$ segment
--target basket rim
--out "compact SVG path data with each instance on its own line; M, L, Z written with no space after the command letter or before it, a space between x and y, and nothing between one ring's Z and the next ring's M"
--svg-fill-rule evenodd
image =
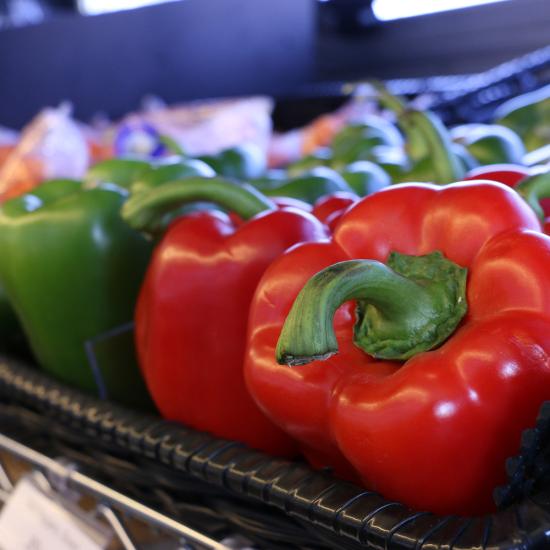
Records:
M460 544L460 548L487 548L505 550L544 547L550 522L550 492L542 491L531 497L526 497L508 508L488 515L467 517L441 516L429 512L417 511L346 481L342 481L299 462L272 457L234 441L225 440L152 415L144 414L107 401L102 401L54 380L47 375L11 357L0 355L0 401L31 409L47 416L49 421L101 442L108 447L126 452L137 459L151 460L176 472L183 473L250 502L259 502L282 511L288 516L313 529L318 528L342 540L342 544L355 543L392 548L421 548L426 544L443 544L448 549Z

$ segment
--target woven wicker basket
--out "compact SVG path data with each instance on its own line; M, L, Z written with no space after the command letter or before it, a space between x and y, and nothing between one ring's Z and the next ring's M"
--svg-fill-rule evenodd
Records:
M75 462L82 470L124 493L212 536L222 536L228 532L244 534L262 548L358 548L434 550L497 549L550 549L550 492L540 488L546 483L531 486L534 496L514 495L520 499L496 514L480 517L443 517L424 512L419 512L321 472L312 471L306 464L278 459L249 449L239 443L219 439L152 416L143 415L80 393L15 360L3 357L0 361L0 418L3 432L47 453L61 455ZM543 448L548 434L531 431L529 437L533 440L533 432L539 439L538 451L531 457L531 466L547 460Z

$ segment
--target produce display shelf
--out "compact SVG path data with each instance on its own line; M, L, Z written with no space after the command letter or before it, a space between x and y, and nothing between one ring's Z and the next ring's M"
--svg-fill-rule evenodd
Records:
M5 454L16 458L36 469L32 475L33 480L48 493L52 491L62 495L70 491L97 499L97 505L92 516L103 517L111 527L125 550L135 550L136 546L130 533L119 516L121 512L127 516L141 520L185 544L191 543L212 550L226 550L226 546L209 537L146 506L77 471L72 463L65 463L60 459L53 459L0 433L0 450ZM15 487L0 458L0 501L5 504L14 493Z
M404 96L410 99L420 98L422 107L434 110L447 125L477 122L490 122L497 107L504 102L521 94L527 93L550 84L550 45L501 64L487 71L471 74L428 76L420 78L400 78L386 80L385 84L389 91L396 95ZM303 124L340 106L351 97L369 95L368 82L360 81L345 82L320 82L299 87L291 95L277 98L274 115L275 128L284 130Z
M477 517L438 516L431 513L416 511L352 484L332 477L329 472L314 471L304 463L278 459L250 449L239 443L220 439L86 395L60 384L37 370L10 357L1 357L0 362L0 419L3 434L49 456L62 456L77 466L80 472L143 504L216 540L230 532L243 534L259 548L409 549L486 550L527 550L548 548L550 544L550 485L546 484L548 432L535 429L526 432L527 439L537 439L536 452L515 463L516 472L531 465L537 471L528 494L516 493L516 502L493 514ZM546 405L540 415L547 417L550 411Z

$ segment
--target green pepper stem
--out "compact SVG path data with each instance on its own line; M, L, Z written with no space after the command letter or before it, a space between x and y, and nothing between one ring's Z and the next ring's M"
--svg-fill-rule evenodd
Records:
M183 205L200 201L214 203L235 213L246 220L264 211L276 208L274 203L248 184L237 184L221 178L190 177L185 179L168 182L156 187L148 189L131 196L122 209L122 215L129 225L135 229L142 231L157 227L158 220L170 212L177 210Z
M540 200L544 198L550 198L550 172L543 173L531 176L519 182L515 187L516 190L532 208L541 221L544 221L545 217L544 211L540 205Z
M449 133L439 118L435 114L428 111L424 112L414 110L407 113L403 117L409 117L409 124L418 129L419 140L423 140L424 145L428 151L428 157L432 162L435 182L446 184L461 180L465 175L465 170L459 156L453 148L453 144Z
M417 164L428 159L434 182L439 183L450 183L461 180L466 174L459 157L454 151L450 134L437 116L429 111L424 112L409 108L398 98L392 95L383 85L376 83L374 85L383 106L395 113L398 123L406 137L406 147L413 163Z
M348 300L357 300L357 319L354 330L354 344L376 358L403 360L441 344L454 330L466 312L466 270L445 259L438 251L429 255L416 257L393 253L388 260L389 266L373 260L353 260L336 263L322 270L309 280L298 295L284 324L276 349L276 359L281 364L300 365L319 359L325 359L338 352L338 346L333 327L333 318L338 307Z
M375 90L380 101L384 107L393 112L398 116L403 115L407 110L406 104L398 97L389 92L383 83L378 81L372 81L371 84Z
M312 204L321 197L330 194L341 191L346 191L351 192L352 190L343 178L338 173L334 177L330 177L319 175L308 175L299 177L287 182L283 182L280 186L267 189L263 191L266 195L275 197L280 196L289 197L299 199Z

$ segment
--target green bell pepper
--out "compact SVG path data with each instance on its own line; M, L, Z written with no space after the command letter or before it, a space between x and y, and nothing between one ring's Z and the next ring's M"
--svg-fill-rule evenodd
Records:
M197 159L185 158L175 156L170 158L148 163L143 161L131 159L111 159L97 164L89 170L85 178L85 188L92 188L103 183L112 183L129 190L134 194L170 181L199 176L207 178L215 176L214 170L204 162ZM186 205L158 220L157 234L162 234L170 222L175 218L192 210L213 208L209 205L196 203L192 205Z
M481 165L500 164L505 163L518 164L522 164L523 158L526 153L525 147L519 136L511 129L501 125L467 124L453 128L450 132L452 139L457 143L463 145L473 158Z
M321 197L325 195L340 191L352 192L351 188L342 176L332 169L324 167L317 167L306 174L283 183L276 187L267 188L262 190L264 195L274 197L289 197L299 199L311 204Z
M26 342L16 315L10 304L7 296L2 286L0 284L0 352L5 353L14 353L18 355L27 355Z
M266 172L264 176L248 180L248 184L249 183L257 189L261 191L265 189L275 188L287 182L289 178L289 174L283 169L271 169Z
M345 167L340 173L343 178L355 193L361 197L369 195L391 184L391 179L388 173L378 165L370 161L357 161Z
M476 159L465 146L460 143L454 142L451 146L453 152L459 160L464 170L467 172L479 166L479 163Z
M433 113L429 111L421 111L407 106L399 99L391 94L381 84L375 84L381 104L386 108L395 113L399 125L405 136L405 148L409 161L408 167L400 172L397 169L395 174L391 174L394 183L410 181L420 181L445 184L462 180L466 172L463 162L453 149L449 133L439 118Z
M143 190L158 186L169 181L180 180L189 177L203 177L208 178L216 175L214 170L206 163L197 159L179 159L175 162L161 163L151 166L149 170L138 175L131 183L128 187L133 194Z
M148 162L132 159L115 158L100 162L89 169L84 179L84 186L89 189L105 183L113 183L118 186L136 192L144 188L149 188L173 180L195 176L212 177L216 174L209 165L197 159L183 158L174 156L164 160L153 162Z
M543 225L546 217L544 210L540 202L541 200L550 198L550 169L543 172L532 175L520 181L514 188L531 207Z
M260 177L264 174L267 166L267 159L260 149L255 144L244 144L226 149L215 155L204 155L196 157L212 167L216 173L222 176L243 181Z
M330 166L332 161L332 151L328 148L320 148L320 149L293 162L286 167L287 176L290 178L298 177L319 166Z
M127 188L138 178L151 169L151 164L146 161L128 158L112 158L98 163L91 167L87 172L84 178L85 187L94 187L103 183L113 183L122 187Z
M550 143L550 84L537 90L513 98L500 105L495 112L495 123L511 128L519 135L528 151L532 151Z
M390 122L378 116L366 116L362 121L351 124L343 128L334 138L331 144L332 154L331 167L340 169L349 164L359 160L366 160L377 161L377 149L381 147L403 148L403 138L395 126Z
M24 335L23 330L6 292L0 283L0 351L6 353L14 353L18 356L30 358L30 353L26 339ZM75 184L73 180L59 179L57 187L59 189Z
M0 281L22 325L34 355L40 365L55 377L79 388L133 406L148 405L150 401L135 359L131 332L107 337L109 332L132 321L135 301L151 251L151 244L122 221L120 210L129 192L111 184L99 184L93 189L85 189L80 182L68 180L47 181L29 193L6 202L0 208L0 255L5 261L0 262ZM92 356L96 359L100 374L95 371Z

